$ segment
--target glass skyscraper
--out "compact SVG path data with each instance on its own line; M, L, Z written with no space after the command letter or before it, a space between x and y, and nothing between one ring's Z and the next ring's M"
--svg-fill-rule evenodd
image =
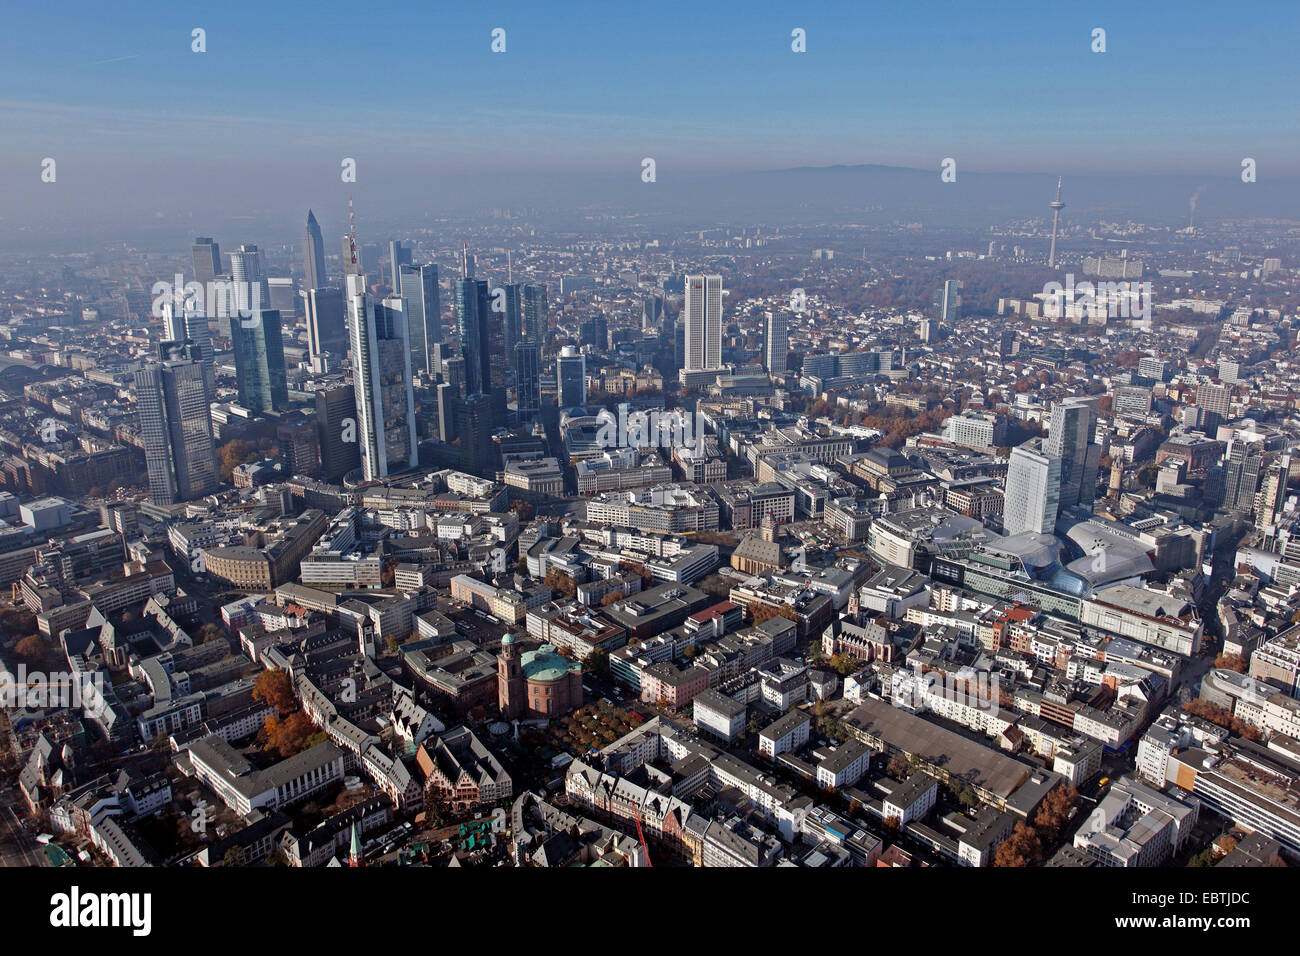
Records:
M371 481L415 467L418 463L418 444L408 324L401 297L390 297L377 305L367 290L363 274L347 277L348 327L350 336L360 455L365 480Z
M246 316L235 315L230 318L231 335L236 369L239 403L254 412L283 411L288 409L287 384L280 312L276 310L257 310Z
M405 263L398 268L399 292L406 303L412 354L412 368L433 375L439 371L433 363L433 347L442 341L443 333L440 311L440 299L438 266L431 264L417 267Z
M163 344L162 361L137 370L135 376L141 438L144 445L151 503L163 504L192 500L215 491L219 485L211 424L211 412L201 366L191 345L169 342Z
M309 209L304 236L304 275L303 290L309 293L312 289L323 288L327 281L323 247L323 238L321 230L313 212Z

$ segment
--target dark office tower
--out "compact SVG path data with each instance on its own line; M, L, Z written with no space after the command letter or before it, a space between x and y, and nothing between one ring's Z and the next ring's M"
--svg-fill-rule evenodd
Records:
M1225 491L1223 505L1224 510L1253 510L1263 457L1246 443L1238 440L1233 442L1225 468Z
M328 481L337 481L360 465L357 417L354 389L350 386L343 385L318 391L315 397L317 423L321 462L321 477Z
M346 355L348 348L348 338L343 290L326 287L303 292L307 322L309 357L313 362L320 356L328 354L333 363L338 363Z
M433 362L431 348L442 341L442 330L437 266L431 264L418 267L403 263L398 269L399 293L405 300L409 326L412 370L432 375L441 370Z
M540 346L544 346L549 328L548 318L547 291L545 284L526 284L523 288L523 337L536 343Z
M1044 444L1044 451L1049 457L1061 459L1059 505L1062 510L1078 504L1091 512L1094 505L1101 448L1094 443L1097 422L1096 397L1079 396L1066 398L1053 407L1050 422L1048 439Z
M492 401L493 415L493 425L497 427L506 424L507 414L507 393L509 386L509 368L513 353L506 350L504 337L505 315L499 312L489 312L487 316L486 329L488 364L488 393Z
M204 285L212 281L222 273L219 245L210 237L197 237L192 247L192 252L195 280Z
M525 423L537 417L540 411L540 358L538 345L530 341L521 341L516 344L514 352L515 360L516 380L517 411L520 422Z
M999 358L1005 359L1015 355L1019 352L1016 332L1013 330L1005 330L1001 332L999 339Z
M211 425L211 416L201 365L190 358L169 358L159 363L149 365L135 372L141 438L144 446L150 489L150 500L156 504L167 504L199 498L216 490L218 485L217 467ZM188 346L169 343L164 355L192 355Z
M393 296L377 304L366 290L365 275L347 277L348 319L361 460L365 480L373 481L416 467L418 463L418 440L408 328L402 298Z
M396 292L400 292L400 272L402 266L410 266L413 261L411 249L399 240L390 240L389 248L390 287Z
M658 326L663 316L663 297L656 295L647 297L643 303L642 331L648 331Z
M457 387L444 382L438 385L436 391L437 410L439 425L439 440L445 443L449 443L455 439L455 405L459 400Z
M490 387L491 376L490 372L491 360L488 338L488 319L490 315L489 291L487 281L462 278L454 283L456 329L461 355L465 361L465 394L486 393Z
M232 344L236 369L239 404L255 412L283 411L288 408L287 385L280 316L279 310L258 310L245 317L233 316L230 321Z
M321 464L321 449L316 422L304 417L300 417L295 420L279 426L276 433L276 438L281 450L281 461L290 476L302 475L309 477L316 477L320 474Z
M602 351L608 348L608 328L607 319L603 314L592 318L581 325L581 346L591 346Z
M453 401L453 415L456 437L460 442L462 470L481 477L488 477L495 469L495 445L492 439L494 410L492 396L483 394L473 394L466 398Z
M674 362L677 369L684 368L686 352L686 328L684 318L679 317L674 326Z
M313 212L309 209L304 236L304 274L303 289L308 292L313 289L322 288L328 283L324 257L322 233Z

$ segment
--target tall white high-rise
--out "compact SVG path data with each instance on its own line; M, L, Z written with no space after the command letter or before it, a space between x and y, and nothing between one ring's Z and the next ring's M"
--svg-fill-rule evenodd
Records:
M684 367L686 371L717 369L721 367L722 309L722 280L720 275L686 275L685 280L685 306L684 310L685 344Z
M1060 501L1061 481L1061 460L1029 446L1021 446L1013 449L1010 456L1005 487L1003 523L1005 534L1012 535L1026 532L1053 533Z
M764 365L770 375L779 376L785 375L788 355L788 316L784 311L776 310L764 314Z
M350 275L346 278L349 334L357 415L357 433L364 478L371 481L415 467L419 462L409 335L406 315L401 297L389 297L378 305L367 291L365 275Z

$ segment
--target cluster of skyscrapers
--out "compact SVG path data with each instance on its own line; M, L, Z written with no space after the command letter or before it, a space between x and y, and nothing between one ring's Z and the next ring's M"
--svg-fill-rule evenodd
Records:
M323 476L335 481L356 470L364 481L373 481L419 466L415 381L423 375L435 388L441 441L459 443L462 468L479 472L491 462L492 433L514 417L525 424L540 416L543 348L548 327L546 285L510 282L496 288L474 275L474 257L465 249L460 276L452 282L453 326L443 328L438 266L415 263L412 248L398 239L389 243L385 281L392 294L380 297L371 290L362 256L378 256L358 249L353 227L343 239L343 283L332 282L327 272L321 226L309 209L303 233L303 267L299 305L307 323L308 363L315 374L337 372L347 356L352 386L324 388L315 397ZM216 397L211 320L229 332L238 388L238 404L253 414L289 411L281 310L273 307L268 280L291 295L291 284L266 278L258 248L247 244L228 255L229 271L223 273L221 248L209 237L199 237L192 246L195 278L206 288L211 282L231 291L216 308L173 302L164 310L165 338L159 357L136 375L152 496L157 504L184 501L216 490L218 478L210 408ZM709 293L690 322L698 342L698 363L720 364L721 278L708 276ZM556 360L556 379L562 407L586 404L586 360L579 349L564 348ZM517 403L512 411L506 401L512 389Z

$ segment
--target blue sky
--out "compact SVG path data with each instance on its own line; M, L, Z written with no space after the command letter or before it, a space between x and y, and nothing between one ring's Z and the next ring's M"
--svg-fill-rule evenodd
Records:
M1243 156L1257 159L1261 185L1300 179L1300 143L1294 104L1300 2L892 2L606 3L288 2L63 2L11 4L0 36L0 242L28 243L38 233L70 240L92 228L120 239L147 229L206 235L223 221L296 223L307 206L336 219L353 193L363 210L437 217L455 205L545 202L555 193L544 177L571 173L583 190L595 173L638 184L644 156L656 159L658 177L874 163L933 170L952 156L961 172L1237 177ZM57 187L38 178L45 157L57 160ZM358 183L340 185L343 158L357 161ZM206 30L206 53L191 52L191 30ZM793 29L806 30L807 53L791 52ZM1097 26L1106 30L1106 53L1089 49ZM506 30L506 53L491 52L492 32ZM1291 215L1288 201L1267 202L1269 214Z
M1294 105L1299 4L1117 3L678 3L422 3L27 3L9 9L0 43L0 158L18 164L34 153L105 164L299 165L313 157L378 153L388 162L444 171L615 170L646 155L689 172L866 162L931 168L948 155L972 171L1217 172L1253 155L1276 173L1300 170ZM507 30L507 53L489 52L492 28ZM1092 28L1107 29L1107 53L1089 51ZM791 53L791 29L806 29L808 53ZM207 53L190 52L191 28L207 31Z

